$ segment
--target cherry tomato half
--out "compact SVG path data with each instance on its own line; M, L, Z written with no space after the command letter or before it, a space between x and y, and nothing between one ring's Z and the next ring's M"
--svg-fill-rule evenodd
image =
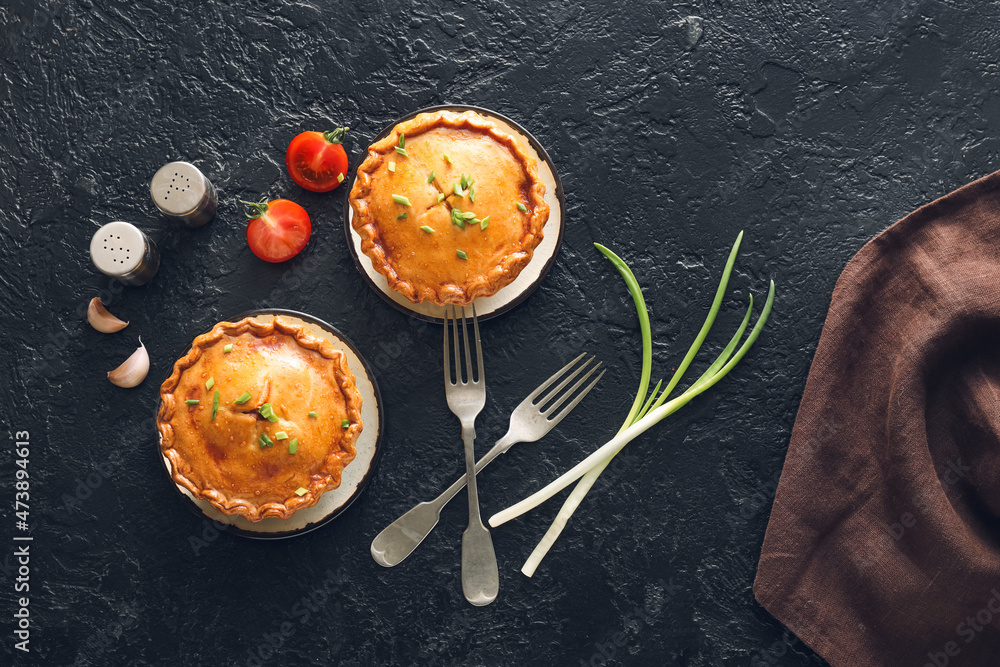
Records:
M341 143L344 135L350 128L345 127L326 132L307 131L298 135L290 142L286 154L286 167L293 181L305 189L316 192L325 192L335 189L346 177L348 165L347 155Z
M265 199L258 203L241 202L247 206L247 216L250 221L247 227L247 242L254 254L261 259L270 262L282 262L294 257L305 247L311 235L311 224L308 214L301 206L287 199L277 199L269 201Z

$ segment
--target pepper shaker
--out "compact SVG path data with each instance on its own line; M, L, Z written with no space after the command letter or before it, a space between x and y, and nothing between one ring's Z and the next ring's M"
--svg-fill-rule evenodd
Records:
M159 267L160 257L157 247L149 237L132 224L120 220L103 225L92 237L90 248L91 259L95 267L102 273L130 285L141 286L154 277Z
M210 221L215 214L217 207L217 195L215 187L207 177L193 164L181 160L163 165L154 175L150 184L150 193L155 205L164 215L189 227L199 227Z

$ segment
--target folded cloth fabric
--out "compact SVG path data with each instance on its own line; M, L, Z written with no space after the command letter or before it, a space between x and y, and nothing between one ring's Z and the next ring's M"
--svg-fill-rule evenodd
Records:
M901 666L926 667L1000 665L1000 171L914 211L871 241L851 260L838 280L800 405L766 533L754 589L757 601L835 667Z

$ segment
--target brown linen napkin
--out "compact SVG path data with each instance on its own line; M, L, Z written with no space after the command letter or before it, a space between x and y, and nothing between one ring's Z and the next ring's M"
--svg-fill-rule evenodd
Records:
M838 281L801 401L763 546L754 592L759 603L835 667L1000 665L1000 172L996 172L913 212L871 241L850 261Z

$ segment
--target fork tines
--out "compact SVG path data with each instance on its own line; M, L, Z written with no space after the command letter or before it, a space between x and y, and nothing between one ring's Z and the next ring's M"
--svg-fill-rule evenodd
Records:
M540 399L534 400L585 357L587 353L582 353L557 372L547 381L537 388L528 398L540 410L559 395L564 388L585 370L590 369L553 403L541 411L542 415L552 421L560 420L577 405L603 376L607 369L602 370L600 374L588 385L581 391L577 393L581 386L602 366L602 362L597 361L596 365L590 366L597 357L591 356L544 396ZM555 417L550 416L575 394L575 398Z
M472 304L472 316L476 353L477 365L473 365L465 310L462 306L461 322L464 341L465 375L463 380L463 369L459 348L463 347L459 338L457 306L446 306L444 314L444 360L446 380L452 384L479 384L483 379L483 357L475 305ZM453 348L455 375L453 380L449 355L449 343ZM449 335L449 325L452 331L451 338ZM449 338L454 340L450 344Z

